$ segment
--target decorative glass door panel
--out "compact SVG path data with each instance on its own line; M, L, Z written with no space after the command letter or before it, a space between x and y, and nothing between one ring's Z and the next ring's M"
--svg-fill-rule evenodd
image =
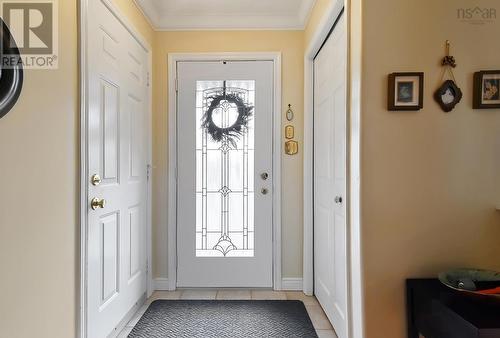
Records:
M178 82L177 141L177 286L183 287L272 287L272 196L273 180L272 176L273 84L273 63L266 61L238 62L179 62L177 70Z
M253 214L254 186L254 123L255 81L197 81L196 102L197 125L196 172L196 257L254 257L254 221Z

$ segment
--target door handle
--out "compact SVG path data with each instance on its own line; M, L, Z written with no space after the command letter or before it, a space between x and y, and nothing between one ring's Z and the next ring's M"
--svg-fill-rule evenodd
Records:
M93 198L91 201L91 207L93 210L97 210L99 208L103 209L105 207L106 203L105 199Z
M262 188L261 192L263 195L267 195L269 191L267 188Z
M335 203L340 204L343 202L343 198L340 196L336 196L335 199Z
M262 173L261 176L262 180L267 180L269 178L269 174L266 172Z

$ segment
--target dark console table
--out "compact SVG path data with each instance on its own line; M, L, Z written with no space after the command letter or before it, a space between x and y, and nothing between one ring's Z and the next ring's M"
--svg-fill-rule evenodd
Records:
M410 279L406 281L407 299L408 338L419 338L419 333L426 338L500 338L500 304L482 299L476 299L450 289L443 285L436 279Z

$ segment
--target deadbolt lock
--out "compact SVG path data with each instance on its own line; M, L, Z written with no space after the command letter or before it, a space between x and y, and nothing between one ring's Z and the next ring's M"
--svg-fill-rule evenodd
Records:
M102 182L102 181L101 177L97 174L94 174L91 179L91 181L92 185L97 186Z
M103 209L105 207L106 203L105 199L93 198L91 201L91 207L93 210L97 210L99 208Z
M298 142L296 141L287 141L285 144L285 153L288 155L296 155L298 152Z

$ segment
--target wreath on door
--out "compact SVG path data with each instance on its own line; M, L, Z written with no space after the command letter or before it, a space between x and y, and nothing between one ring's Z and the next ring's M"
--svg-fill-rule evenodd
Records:
M239 139L244 133L252 114L254 107L247 105L241 97L235 94L221 94L213 97L209 107L205 113L202 120L202 127L206 129L207 132L215 142L221 142L224 138L234 145L236 144L235 139ZM232 125L221 127L214 122L214 111L219 108L222 109L222 104L227 103L236 106L238 116Z

